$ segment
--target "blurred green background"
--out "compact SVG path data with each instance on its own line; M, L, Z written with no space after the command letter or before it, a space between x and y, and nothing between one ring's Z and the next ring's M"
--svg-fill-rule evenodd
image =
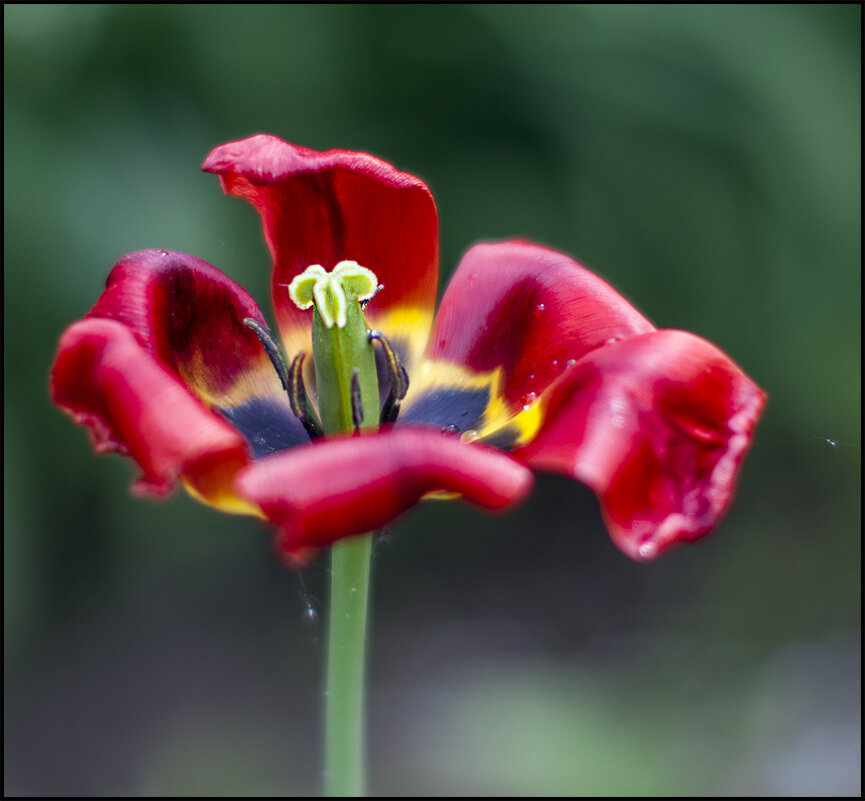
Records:
M192 253L216 265L252 292L268 315L268 258L255 213L198 168L212 146L261 131L318 149L338 147L372 152L427 180L440 206L442 279L475 240L522 236L568 252L615 285L659 326L691 330L719 344L771 396L731 512L712 537L648 565L633 564L609 543L592 493L561 477L541 477L530 500L510 517L491 518L460 504L424 504L391 527L376 547L370 726L372 790L380 794L855 794L860 789L860 420L861 10L853 4L744 6L190 6L4 6L5 793L57 795L310 794L319 790L321 611L327 562L293 574L272 559L267 531L254 521L218 515L179 494L163 505L130 498L131 465L118 457L94 458L84 433L48 402L47 382L58 334L93 304L113 263L127 251L158 246Z

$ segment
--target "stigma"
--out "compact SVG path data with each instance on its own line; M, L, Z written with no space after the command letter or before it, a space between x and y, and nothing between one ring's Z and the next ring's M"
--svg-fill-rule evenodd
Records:
M326 328L345 328L348 318L348 306L350 299L361 302L370 300L375 294L378 288L378 282L374 273L367 268L360 266L356 261L344 260L336 264L332 271L328 272L319 264L312 265L294 278L288 286L288 294L293 303L300 309L309 309L314 305Z

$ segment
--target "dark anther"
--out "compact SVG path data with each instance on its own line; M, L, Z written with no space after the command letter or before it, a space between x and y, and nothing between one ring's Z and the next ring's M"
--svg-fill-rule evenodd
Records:
M288 376L288 372L285 361L278 345L268 328L252 318L243 318L243 324L255 333L265 350L279 378L284 390L289 391Z
M305 352L299 352L292 362L289 374L290 387L289 390L289 399L292 411L299 419L306 415L307 408L307 399L304 382L302 376L302 367L305 356Z
M323 430L310 410L302 375L302 365L305 354L300 352L292 362L291 367L287 368L279 346L268 328L252 318L243 318L243 324L255 333L265 350L275 370L284 389L287 393L292 411L302 424L311 440L323 436Z
M392 389L386 398L381 410L380 417L380 424L393 424L396 420L399 414L400 402L394 398Z
M384 352L387 364L390 387L390 391L382 407L380 418L380 424L394 423L398 417L401 400L405 397L409 386L409 377L395 350L383 333L377 330L371 330L368 335L370 340L379 342Z
M350 395L352 415L352 419L355 429L355 433L358 433L360 427L364 420L364 413L360 386L359 381L359 369L355 366L352 370L350 390Z
M287 390L292 411L304 427L311 441L323 436L323 431L310 409L302 373L302 369L305 353L301 351L293 360L288 372L287 381Z

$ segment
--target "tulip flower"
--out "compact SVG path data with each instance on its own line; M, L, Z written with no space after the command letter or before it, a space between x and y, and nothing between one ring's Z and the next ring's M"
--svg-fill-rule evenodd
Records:
M726 509L764 399L762 391L721 351L693 334L657 329L610 286L565 255L520 241L476 245L464 255L433 318L437 278L437 221L434 200L423 182L365 154L336 151L320 153L262 135L215 148L203 168L219 175L226 192L249 201L260 212L274 264L272 288L279 338L273 337L258 306L237 284L209 264L185 254L154 250L129 254L118 262L93 310L63 334L52 378L54 400L90 430L97 450L128 453L142 469L135 490L164 495L178 479L197 498L220 509L263 516L278 526L280 551L298 556L340 538L383 526L427 495L445 490L486 508L499 508L523 499L531 486L530 468L566 473L596 490L612 540L628 555L641 560L709 532ZM313 299L303 309L290 297L289 284L314 264L324 274L342 262L364 268L371 297L346 293L359 312L361 335L381 331L388 346L362 341L366 358L373 360L360 437L310 437L272 360L300 355L313 356ZM380 423L380 409L391 389L391 366L409 378L395 419ZM299 370L310 416L320 413L312 357Z
M571 475L595 490L612 541L632 559L652 559L679 542L694 541L712 529L729 506L740 467L766 396L728 356L695 334L655 327L611 286L564 254L522 241L477 244L463 256L435 313L438 262L437 211L425 183L370 155L338 150L317 152L262 134L213 149L202 168L219 176L224 192L247 201L259 212L274 265L271 282L275 332L248 293L216 268L192 256L158 249L128 254L117 263L91 312L63 332L52 376L53 400L91 433L96 450L124 452L141 468L135 491L163 496L179 481L192 496L223 511L256 515L274 526L279 553L299 564L324 545L380 528L428 496L457 496L487 509L503 509L526 498L537 470Z

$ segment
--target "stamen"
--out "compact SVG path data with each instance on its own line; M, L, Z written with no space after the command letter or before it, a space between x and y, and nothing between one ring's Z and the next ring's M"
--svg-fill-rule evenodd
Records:
M400 408L400 401L394 397L393 389L391 390L384 402L380 415L380 425L395 423L398 417Z
M304 427L311 441L323 436L323 430L311 411L309 404L302 373L302 367L305 356L305 352L301 352L293 359L288 375L288 388L289 400L292 411Z
M276 372L285 391L289 391L288 380L288 373L285 362L278 344L269 330L254 319L246 317L242 319L243 324L255 333L265 350Z
M409 384L409 380L408 375L400 360L398 355L386 336L380 330L370 330L368 335L370 340L377 341L383 348L386 358L390 384L396 398L400 400L405 397Z
M353 367L351 374L350 394L352 419L355 429L355 434L358 434L361 426L364 420L364 413L360 386L359 377L359 368Z
M379 342L385 354L388 371L388 375L390 386L390 391L383 405L380 416L380 424L394 423L398 417L401 401L406 395L409 385L409 377L394 348L382 332L377 330L371 330L368 335L370 340Z
M269 330L253 318L243 318L242 323L255 333L265 350L278 376L283 388L288 393L291 410L302 424L311 440L323 436L323 431L310 408L302 374L302 365L306 353L300 352L292 362L290 368L287 367L278 344Z

